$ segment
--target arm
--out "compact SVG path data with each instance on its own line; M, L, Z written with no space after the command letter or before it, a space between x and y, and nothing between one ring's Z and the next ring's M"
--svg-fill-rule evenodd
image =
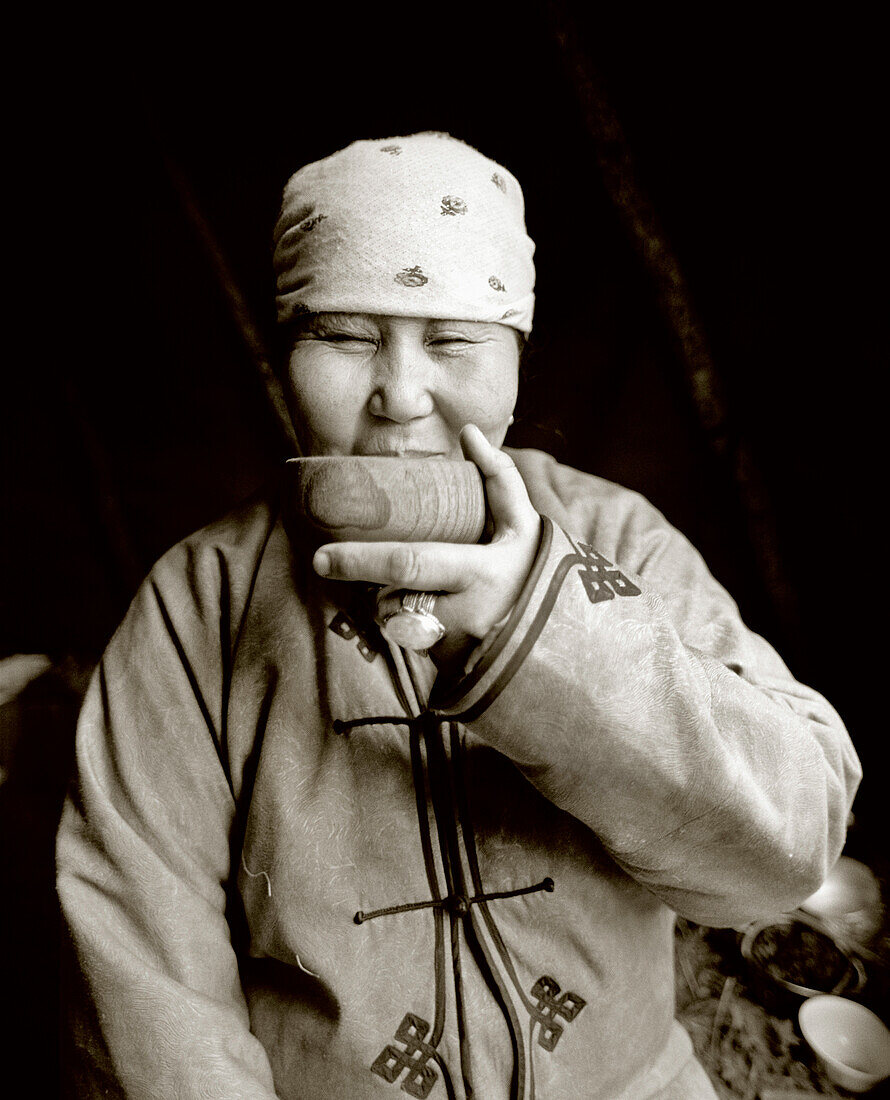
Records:
M234 798L217 750L218 714L213 715L212 672L190 664L182 641L203 618L187 591L166 598L160 584L145 584L98 668L85 701L77 732L77 785L64 810L57 845L58 893L92 1009L92 1021L79 1021L78 1045L95 1093L105 1095L109 1085L126 1097L240 1098L266 1100L275 1096L268 1059L252 1035L225 913L225 884L229 875L229 839L235 812Z
M581 538L603 535L606 545L596 549L544 519L543 532L515 466L502 452L486 451L476 433L464 433L464 447L483 472L496 530L491 545L470 547L341 543L318 552L327 575L447 593L435 605L450 634L433 654L443 671L430 704L444 716L458 719L516 763L545 796L594 830L619 864L677 911L704 924L734 924L795 906L819 885L843 846L847 815L860 775L858 761L839 717L819 695L796 683L771 647L744 627L734 604L683 537L642 510L608 507L609 522L583 524ZM477 660L465 676L454 676L472 646Z
M647 540L642 574L619 571L587 545L548 521L536 565L508 623L471 673L448 690L442 684L431 702L442 714L469 723L474 732L513 759L544 795L595 831L618 863L683 916L710 925L734 924L794 907L818 887L842 849L848 811L861 771L840 718L818 694L797 683L768 644L745 628L732 601L710 576L694 549L674 531Z

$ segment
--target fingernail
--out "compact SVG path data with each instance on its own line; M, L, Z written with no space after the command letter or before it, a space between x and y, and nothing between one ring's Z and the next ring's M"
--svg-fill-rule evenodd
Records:
M329 575L331 568L331 560L329 554L324 551L318 551L313 558L313 567L318 575L325 576Z

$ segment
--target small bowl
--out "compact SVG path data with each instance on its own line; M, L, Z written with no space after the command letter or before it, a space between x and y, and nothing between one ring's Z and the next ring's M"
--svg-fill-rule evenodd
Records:
M854 994L860 991L866 982L865 969L860 959L836 942L830 930L805 914L801 913L781 918L756 922L747 927L739 948L748 965L749 978L758 997L767 1008L791 1015L796 1007L798 999L824 994ZM827 970L819 971L817 967L811 971L811 982L821 984L803 984L798 955L804 944L794 942L802 936L822 945L827 954L822 962L830 963ZM766 955L761 949L761 937L774 936L775 947Z
M849 940L865 944L870 941L879 930L883 919L883 907L881 889L877 878L868 866L847 856L841 856L820 888L802 903L799 909L832 925Z
M822 1062L829 1077L834 1083L852 1092L865 1092L890 1075L890 1031L876 1014L857 1002L835 995L816 995L802 1003L798 1016L802 1034Z

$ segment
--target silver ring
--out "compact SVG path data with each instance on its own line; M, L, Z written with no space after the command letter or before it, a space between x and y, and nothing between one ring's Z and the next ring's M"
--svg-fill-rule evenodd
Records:
M381 633L388 641L405 649L423 653L443 638L446 632L444 626L432 612L437 598L436 594L427 592L407 591L402 596L399 610L384 616L380 624Z

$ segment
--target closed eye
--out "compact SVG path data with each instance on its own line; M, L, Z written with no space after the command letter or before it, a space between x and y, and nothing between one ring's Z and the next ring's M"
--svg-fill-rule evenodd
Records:
M476 342L465 337L457 336L444 336L431 339L428 342L430 346L438 347L457 346L470 346Z
M377 340L370 336L365 336L347 333L334 333L326 332L318 335L318 338L326 342L337 343L357 343L368 344L376 346Z

